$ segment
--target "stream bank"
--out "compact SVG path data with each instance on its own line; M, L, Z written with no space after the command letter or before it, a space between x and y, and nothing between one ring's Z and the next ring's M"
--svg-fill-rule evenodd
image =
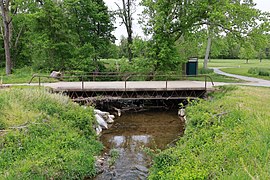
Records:
M177 114L177 110L172 110L168 111L159 109L160 110L150 110L143 112L133 112L125 113L120 117L117 118L111 128L102 132L100 139L105 146L104 153L104 157L99 161L100 165L99 170L102 173L95 177L95 180L117 179L147 179L148 173L148 169L151 165L152 160L145 152L145 148L158 149L164 149L170 145L172 145L176 139L183 135L184 129L184 124L183 119L180 119ZM111 158L109 155L112 150L117 152L119 156L116 159L114 164L110 165Z

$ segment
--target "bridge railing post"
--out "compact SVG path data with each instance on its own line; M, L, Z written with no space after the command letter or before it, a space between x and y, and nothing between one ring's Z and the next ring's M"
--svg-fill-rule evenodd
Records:
M127 84L127 79L125 77L125 90L126 92Z
M168 89L168 78L166 76L166 92Z
M84 83L83 76L81 76L82 84L82 90L84 90Z
M205 90L207 90L207 76L203 76L205 77Z

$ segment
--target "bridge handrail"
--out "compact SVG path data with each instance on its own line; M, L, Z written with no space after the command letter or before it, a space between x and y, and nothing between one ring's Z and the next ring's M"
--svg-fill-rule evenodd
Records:
M84 83L86 78L92 78L92 81L96 81L96 78L101 77L115 77L119 78L120 77L124 77L125 79L121 81L125 81L125 90L126 88L126 82L132 77L153 77L151 78L162 77L164 78L167 79L162 81L166 81L166 88L167 90L167 85L170 80L169 78L171 78L175 77L180 80L184 80L191 77L204 77L205 87L206 90L207 86L207 80L208 78L213 86L214 86L214 83L212 77L208 75L170 75L172 74L167 75L163 74L164 75L150 74L150 75L146 73L126 73L108 72L100 72L96 73L92 73L91 75L80 75L53 77L52 77L48 75L44 75L34 74L31 78L28 84L31 84L34 78L38 78L38 83L40 87L41 83L41 78L45 78L60 79L60 80L72 78L81 78L82 86L83 89L84 87ZM152 80L147 80L150 81Z

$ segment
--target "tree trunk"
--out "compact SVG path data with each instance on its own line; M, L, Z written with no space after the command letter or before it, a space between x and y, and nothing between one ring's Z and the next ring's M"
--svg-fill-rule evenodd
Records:
M128 58L129 62L132 62L133 55L132 51L132 47L131 47L133 43L132 30L132 13L133 15L132 8L133 4L132 4L134 0L122 0L122 6L124 7L120 8L120 7L116 2L116 4L118 7L119 12L118 16L122 19L122 23L125 25L128 36L127 38L128 44L128 48L127 46L128 52Z
M131 47L133 43L132 34L132 16L131 18L132 14L131 9L132 4L131 0L128 0L127 5L128 6L127 9L127 20L128 18L127 25L128 41L128 50L129 62L133 62L132 61L133 56Z
M9 14L9 2L10 1L6 0L7 1L1 0L0 4L2 13L2 17L4 30L4 46L5 50L6 64L6 74L9 75L11 74L12 63L11 59L10 50L10 43L11 37L10 33L11 27L11 19L8 14ZM5 1L5 5L4 3Z
M208 36L207 48L206 49L204 61L204 66L203 64L204 69L207 69L208 68L208 64L210 52L211 48L212 38L210 34Z
M128 59L131 64L133 56L132 50L132 47L131 47L133 43L133 40L131 36L129 34L128 41Z

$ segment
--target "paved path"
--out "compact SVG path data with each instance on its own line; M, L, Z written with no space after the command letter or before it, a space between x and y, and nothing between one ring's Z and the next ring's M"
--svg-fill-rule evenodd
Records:
M222 71L218 68L213 68L214 72L217 74L223 75L226 76L235 78L240 79L248 82L244 83L227 83L230 84L242 85L257 86L266 87L270 87L270 81L257 78L250 77L244 76L233 74L227 73ZM226 84L225 82L224 86ZM219 84L218 82L217 84Z

